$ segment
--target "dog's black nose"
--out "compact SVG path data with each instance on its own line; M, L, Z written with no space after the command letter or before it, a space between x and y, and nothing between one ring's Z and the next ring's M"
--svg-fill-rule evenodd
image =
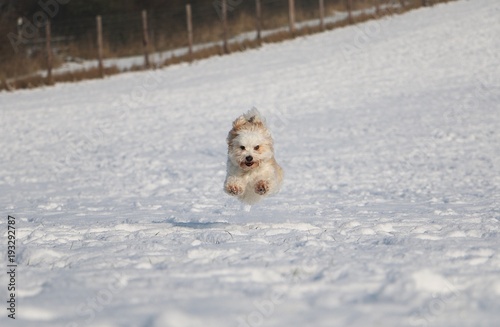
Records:
M248 156L245 158L247 162L251 162L253 159L253 157L252 156Z

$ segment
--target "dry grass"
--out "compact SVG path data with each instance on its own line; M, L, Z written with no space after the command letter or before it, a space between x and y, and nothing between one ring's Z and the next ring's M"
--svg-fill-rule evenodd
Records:
M40 75L35 75L18 79L8 82L4 78L0 85L0 90L5 90L12 91L20 89L29 89L37 87L54 85L54 83L65 82L75 82L85 80L101 78L100 72L98 68L94 68L90 69L69 72L53 75L52 82L45 77ZM104 68L104 75L108 76L117 74L121 71L115 66Z
M287 30L264 36L261 40L253 39L240 42L230 42L229 47L230 52L241 51L258 47L265 43L273 43L282 42L293 38L322 32L323 28L319 26L307 26L297 30L292 34ZM200 60L219 55L225 55L221 45L216 45L195 51L192 55L186 54L179 56L172 56L161 63L159 67ZM390 15L403 13L421 7L422 0L407 0L404 7L396 9L388 7L373 14L362 14L353 17L354 23L360 23ZM18 79L8 83L5 76L0 76L0 90L12 90L42 86L52 84L47 79L38 75ZM101 77L98 68L83 70L56 75L52 78L54 83L63 82L72 82ZM241 14L230 24L231 34L238 34L254 30L255 20L251 15ZM198 33L194 43L220 41L222 33L221 24L213 24L202 27L203 33ZM272 25L264 25L265 29L288 26L288 15L281 15L273 16ZM337 22L325 24L325 30L329 30L350 25L349 18ZM183 37L177 35L175 40L159 40L163 45L174 46L184 45ZM373 0L358 2L356 9L373 8ZM122 72L116 67L105 68L105 75L113 75ZM337 3L325 8L326 13L345 8ZM124 71L141 71L147 69L144 65L138 65ZM449 2L454 0L431 0L432 4ZM305 19L316 18L298 13L298 17ZM381 4L396 3L390 0ZM108 55L113 52L107 47Z
M0 79L2 80L21 75L27 75L35 71L38 71L45 68L44 58L41 56L32 59L30 58L24 58L20 56L16 56L11 58L7 59L2 62L0 73Z

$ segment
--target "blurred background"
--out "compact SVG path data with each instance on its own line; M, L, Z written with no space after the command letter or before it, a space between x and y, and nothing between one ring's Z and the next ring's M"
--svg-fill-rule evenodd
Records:
M70 0L47 0L43 1L17 0L1 0L0 5L0 34L5 38L0 44L0 89L14 89L31 87L63 81L101 77L122 71L155 68L170 64L255 47L262 42L275 42L292 37L359 22L381 16L403 12L421 6L431 4L430 0L210 0ZM189 53L188 19L192 25L192 53ZM101 48L99 49L97 16L101 16ZM109 59L142 56L131 60L118 62ZM96 59L101 56L104 60L99 71ZM188 4L191 9L191 18L187 16ZM432 4L448 1L432 0ZM150 57L143 59L145 53ZM50 20L50 29L46 28ZM228 44L223 44L225 38Z

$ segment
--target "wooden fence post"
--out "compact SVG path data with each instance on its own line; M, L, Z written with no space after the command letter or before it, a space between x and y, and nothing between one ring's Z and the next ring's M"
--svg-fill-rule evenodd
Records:
M352 0L346 0L346 5L348 13L348 20L350 24L353 24L354 22L352 14Z
M261 14L261 0L256 0L256 24L257 36L257 40L260 45L261 42L261 31L262 27Z
M145 68L149 68L150 67L149 56L149 45L148 28L147 15L147 11L143 9L142 13L142 17L143 37L143 45L145 60Z
M54 83L52 73L53 60L52 59L51 38L51 24L49 19L47 19L47 22L45 27L46 37L46 41L47 61L47 82L50 86Z
M324 16L325 16L324 4L324 0L319 0L319 6L320 22L321 30L325 30Z
M223 33L223 49L224 53L228 54L229 53L228 40L228 35L227 16L227 0L222 0L222 13Z
M375 9L376 7L375 15L378 17L380 14L380 0L375 0Z
M96 18L97 28L97 36L98 56L98 66L100 77L102 78L104 77L103 56L103 48L102 27L102 19L100 15L99 14Z
M191 5L187 3L186 8L186 14L187 24L188 36L189 56L189 61L193 61L193 37L192 18Z
M292 35L296 34L295 33L295 0L289 0L289 30Z

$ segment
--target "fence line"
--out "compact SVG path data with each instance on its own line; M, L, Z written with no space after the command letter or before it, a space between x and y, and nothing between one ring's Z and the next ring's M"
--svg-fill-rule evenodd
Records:
M140 15L132 13L103 17L99 15L95 17L95 34L94 39L95 55L89 56L96 58L98 63L97 69L99 77L103 77L107 74L104 65L104 46L110 46L110 36L105 39L104 34L114 32L115 36L124 23L131 26L136 26L135 33L133 28L124 33L127 40L133 40L140 35L144 57L144 68L155 67L151 63L151 51L156 52L158 44L162 42L167 43L187 44L187 49L185 55L188 61L194 60L194 36L193 21L199 20L207 15L217 13L219 17L220 38L222 42L222 53L230 53L229 30L229 15L237 12L243 4L243 0L214 0L210 9L202 8L194 13L190 4L173 13L161 12L155 16L148 17L148 12L144 9ZM400 10L413 5L414 7L430 5L430 0L320 0L314 7L314 16L302 16L302 20L309 20L318 21L316 26L318 31L327 29L326 16L327 16L325 2L334 7L337 13L343 8L346 13L348 23L354 23L354 10L361 4L370 2L370 6L363 9L371 8L375 9L375 16L379 16L382 10L386 10L385 14L393 14L396 7ZM264 19L263 14L274 12L272 23L275 23L275 16L286 7L288 19L288 37L295 37L299 30L304 28L311 28L310 22L300 28L297 22L297 3L303 7L306 5L311 6L310 2L305 5L305 0L254 0L253 18L255 22L254 26L255 38L246 38L260 45L264 37ZM53 84L54 80L53 65L55 52L52 46L51 29L53 33L49 19L46 25L45 46L47 70L46 83ZM171 36L166 36L165 31L156 35L150 26L168 17L173 20L181 14L184 16L184 29L172 30ZM217 33L217 24L212 24L212 35ZM284 38L282 28L275 31ZM236 24L239 22L232 19L231 24ZM246 17L240 14L240 21ZM88 18L83 18L79 21L88 21ZM267 10L263 11L263 5L267 6ZM200 39L197 44L204 43ZM71 30L75 30L74 25ZM215 41L214 46L218 46Z
M186 18L187 22L188 38L188 45L189 51L188 49L189 61L193 61L193 29L192 20L191 5L187 3L186 8Z
M323 31L325 30L325 26L324 22L325 14L324 0L319 0L319 4L320 22L321 30ZM378 4L378 1L377 2Z
M261 44L262 38L262 34L261 36L262 30L262 17L261 0L256 0L256 31L257 33L256 38L258 43Z
M143 39L143 47L144 51L145 65L144 63L145 68L149 68L150 67L149 54L149 35L148 24L147 11L143 9L142 14L142 19Z
M291 35L293 36L295 32L295 0L289 0L289 30Z
M224 53L228 54L229 53L228 40L228 35L227 16L227 0L222 0L222 14L223 34L223 47Z
M97 30L97 35L98 55L98 64L99 74L102 79L104 76L103 55L103 47L102 26L102 19L100 15L99 14L96 18Z
M47 62L47 83L50 85L54 84L53 83L52 70L53 63L53 59L52 61L53 56L51 44L51 26L50 19L45 26L46 38L46 42Z

